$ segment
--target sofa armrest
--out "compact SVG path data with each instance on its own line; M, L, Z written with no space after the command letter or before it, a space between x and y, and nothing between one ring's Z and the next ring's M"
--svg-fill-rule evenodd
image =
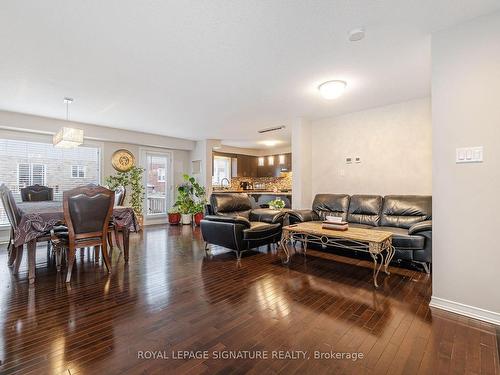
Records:
M409 235L416 234L427 231L432 231L432 220L425 220L412 225L409 229L408 232Z
M254 209L250 212L249 217L249 221L263 222L272 224L277 223L282 223L287 212L282 211L263 208L258 209Z
M208 215L203 218L203 220L213 222L229 223L238 224L245 226L246 228L250 228L251 227L250 222L249 220L242 216L233 216L213 215Z
M290 223L306 222L311 221L317 221L321 220L319 216L315 211L311 210L292 210L288 212L288 213L290 217Z

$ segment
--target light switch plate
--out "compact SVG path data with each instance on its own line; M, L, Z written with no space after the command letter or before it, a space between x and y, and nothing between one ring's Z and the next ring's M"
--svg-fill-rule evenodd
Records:
M483 162L483 146L473 147L456 148L456 163L479 163Z

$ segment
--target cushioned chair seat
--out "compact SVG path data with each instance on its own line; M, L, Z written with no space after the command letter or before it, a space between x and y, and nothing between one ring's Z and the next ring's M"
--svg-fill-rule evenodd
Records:
M423 249L425 246L425 237L417 235L409 235L407 229L394 227L388 227L382 226L380 227L373 227L374 230L378 230L385 231L393 233L393 238L392 240L393 244L396 248L415 249Z
M262 222L250 222L251 227L247 229L243 230L243 236L244 240L261 240L267 237L276 236L277 232L281 232L281 223L276 223L274 224Z

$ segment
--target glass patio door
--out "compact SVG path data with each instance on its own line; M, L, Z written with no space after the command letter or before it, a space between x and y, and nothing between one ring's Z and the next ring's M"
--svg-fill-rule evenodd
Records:
M171 204L170 195L172 183L170 176L170 160L171 158L169 154L150 152L146 151L144 155L145 163L145 192L146 196L145 213L148 217L166 215L167 211Z

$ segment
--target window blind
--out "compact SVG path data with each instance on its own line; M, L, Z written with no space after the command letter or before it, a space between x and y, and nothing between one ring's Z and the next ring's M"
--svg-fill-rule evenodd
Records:
M0 182L6 184L12 192L17 202L21 201L20 188L36 184L52 187L54 191L54 200L62 200L63 192L78 186L90 183L100 184L100 149L96 147L82 146L71 149L65 149L55 148L52 144L19 140L0 139L0 178ZM9 223L2 204L0 204L0 225L4 225Z

